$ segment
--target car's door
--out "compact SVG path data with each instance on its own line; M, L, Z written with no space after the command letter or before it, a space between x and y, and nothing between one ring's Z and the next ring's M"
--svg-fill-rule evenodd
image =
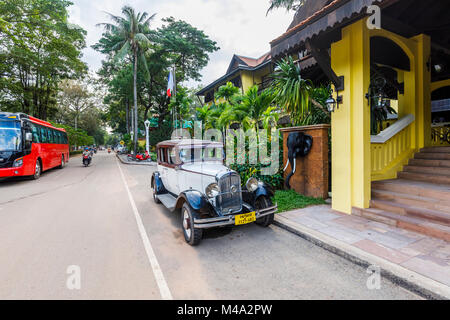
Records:
M159 149L159 156L158 154L159 160L158 167L161 179L163 183L163 184L167 191L172 192L171 188L170 187L168 179L168 149L163 147Z
M171 192L177 195L180 193L179 182L179 178L178 173L179 173L177 160L176 151L176 147L172 147L168 149L168 161L167 172L166 170L168 184L170 191Z

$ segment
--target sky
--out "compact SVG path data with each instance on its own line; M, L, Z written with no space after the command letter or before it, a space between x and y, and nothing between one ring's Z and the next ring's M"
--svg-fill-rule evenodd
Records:
M187 86L194 87L201 85L207 85L225 74L233 54L257 58L270 51L270 42L285 32L292 20L294 13L281 9L273 11L266 17L266 12L269 5L269 0L157 0L153 1L145 0L71 0L75 4L69 8L70 22L77 24L87 31L87 47L84 51L83 60L88 64L91 71L95 72L101 67L102 55L91 48L101 37L103 29L95 24L110 21L105 11L120 16L122 6L131 5L138 12L146 11L150 14L157 13L152 27L156 28L162 25L162 18L172 16L177 19L183 20L206 33L212 40L216 41L220 50L210 55L210 63L201 71L203 77L201 83L189 82Z

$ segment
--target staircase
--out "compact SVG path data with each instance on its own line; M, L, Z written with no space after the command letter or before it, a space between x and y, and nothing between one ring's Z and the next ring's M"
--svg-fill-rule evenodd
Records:
M367 209L354 209L354 214L393 226L413 231L448 241L450 241L450 147L433 147L423 149L405 166L403 172L398 173L398 179L373 182L371 207Z

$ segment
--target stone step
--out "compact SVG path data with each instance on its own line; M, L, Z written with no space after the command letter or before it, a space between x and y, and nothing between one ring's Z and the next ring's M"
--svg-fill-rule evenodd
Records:
M409 180L423 181L435 184L445 184L450 185L450 176L444 176L436 174L426 173L403 172L402 172L398 172L398 178Z
M450 227L435 223L419 218L412 217L399 214L378 209L360 209L354 208L353 214L372 220L390 225L396 227L412 231L447 241L450 241Z
M377 200L392 201L410 206L441 211L446 212L450 212L450 199L446 200L445 199L441 200L411 194L396 192L374 189L372 189L372 199Z
M439 175L450 176L450 168L441 167L429 166L417 166L409 165L404 167L404 172L423 173L428 173L435 174Z
M431 183L419 181L415 181L400 179L396 179L392 180L376 181L372 183L372 189L388 191L399 193L408 194L414 196L418 196L435 199L438 201L445 201L450 199L450 186L444 185L439 185Z
M450 160L450 153L434 152L422 152L420 153L416 153L414 157L416 159L420 159L439 160Z
M442 224L450 227L450 213L448 212L420 207L410 206L406 204L391 201L379 200L375 199L371 201L371 207L374 208L384 210L390 212L396 213L401 215L424 219L425 220L432 221L433 223Z
M429 147L421 149L420 152L427 153L450 153L450 148L449 146L446 146L442 147Z
M443 167L450 168L450 160L437 160L419 159L412 159L409 161L409 165L416 166L422 166L431 167L429 166L438 167Z

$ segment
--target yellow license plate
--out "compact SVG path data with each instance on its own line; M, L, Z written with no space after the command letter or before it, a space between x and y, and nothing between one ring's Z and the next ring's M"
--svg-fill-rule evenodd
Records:
M235 225L242 225L254 222L255 220L256 222L256 214L255 212L251 212L249 213L238 215L235 216Z

